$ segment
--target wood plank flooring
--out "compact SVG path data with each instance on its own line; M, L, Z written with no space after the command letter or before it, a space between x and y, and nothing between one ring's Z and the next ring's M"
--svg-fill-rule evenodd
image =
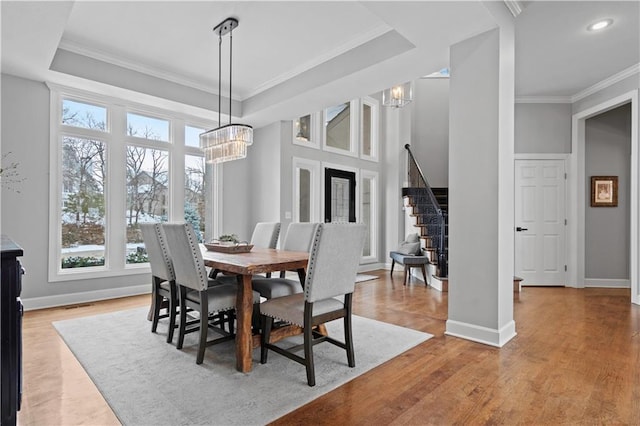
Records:
M302 424L398 425L451 424L640 424L640 306L631 305L629 289L582 289L525 287L514 302L517 336L504 347L499 349L444 335L447 312L447 294L428 288L414 278L408 286L402 286L402 271L390 278L387 270L373 272L379 279L357 284L354 299L355 314L431 333L435 337L276 421L277 425ZM24 319L24 389L22 410L17 414L20 425L110 425L119 423L92 382L51 325L53 321L149 305L149 295L93 303L83 306L26 312Z

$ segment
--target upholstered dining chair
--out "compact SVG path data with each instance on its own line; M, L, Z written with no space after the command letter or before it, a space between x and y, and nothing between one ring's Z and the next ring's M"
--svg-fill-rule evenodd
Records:
M164 232L160 223L146 223L139 226L141 230L151 269L152 279L152 332L156 332L159 319L169 317L169 322L167 340L168 343L172 342L176 320L178 300L173 265L166 244L166 238ZM166 300L168 303L168 313L163 315L160 314L161 307Z
M250 242L250 243L256 247L265 248L276 248L281 225L279 222L258 222L254 228Z
M180 321L177 348L182 349L185 334L199 331L199 339L196 363L200 365L203 361L206 346L212 345L234 338L233 323L234 315L222 316L216 314L233 312L236 306L237 286L228 284L210 285L199 244L191 224L163 224L168 243L169 251L172 258L175 274L175 279L179 294L180 306ZM187 329L186 313L187 308L199 312L199 323ZM214 329L223 336L207 341L209 327ZM230 331L224 330L225 318L228 318ZM259 302L259 295L254 292L254 303Z
M281 297L302 292L302 284L298 281L284 278L286 271L281 271L280 278L266 278L258 276L254 277L252 281L253 289L259 293L263 298L270 299L276 297ZM293 251L309 252L319 223L290 223L281 249Z
M352 335L352 299L357 271L364 244L365 234L365 225L349 223L318 224L311 250L303 293L270 299L260 305L263 324L263 332L261 338L261 363L267 363L268 350L272 350L306 366L308 386L315 386L315 374L313 352L313 346L324 341L331 343L346 350L348 367L355 367L355 358ZM283 320L289 323L303 328L304 344L300 347L286 348L270 343L270 334L274 319ZM312 328L319 325L343 317L344 325L344 342L322 334ZM294 353L304 348L304 357Z
M254 247L275 249L277 245L281 224L278 222L258 222L254 228L250 242ZM223 275L219 278L225 283L231 283L236 277L232 275ZM210 271L210 278L218 278L219 270L215 269ZM267 273L266 276L270 277L272 273Z

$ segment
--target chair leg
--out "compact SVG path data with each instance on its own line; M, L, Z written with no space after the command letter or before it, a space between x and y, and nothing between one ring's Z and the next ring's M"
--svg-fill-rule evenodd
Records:
M202 364L206 347L208 330L208 297L206 292L200 292L200 311L199 338L198 351L197 355L196 364Z
M404 271L403 285L406 285L407 283L407 277L409 269L409 266L405 264Z
M427 280L427 278L425 268L425 264L421 265L422 274L424 279L425 285L428 286L429 284Z
M267 361L268 350L267 345L270 341L270 335L273 323L273 318L262 315L261 318L262 325L261 344L261 358L260 360L261 364L265 364Z
M172 343L176 323L177 307L178 301L177 296L176 286L174 282L170 283L171 289L171 298L169 302L169 325L167 337L167 343Z
M347 313L344 318L345 342L349 367L355 367L355 358L353 342L352 331L351 301L352 294L349 294L344 297L349 298L349 300L345 300L345 304L347 305Z
M391 276L393 273L394 268L395 264L395 260L393 259L392 258L392 262L390 274Z
M152 311L153 309L152 318L152 332L155 333L157 328L163 297L158 294L159 280L155 277L153 277L153 294Z
M180 293L180 321L179 326L178 341L176 345L176 349L182 349L183 345L187 319L186 320L187 309L185 301L186 297L184 288L180 287L179 289Z
M305 317L303 335L304 333L304 358L306 370L308 385L311 387L315 386L315 375L313 351L313 330L311 316L312 309L307 309L305 306ZM306 304L310 302L305 302Z

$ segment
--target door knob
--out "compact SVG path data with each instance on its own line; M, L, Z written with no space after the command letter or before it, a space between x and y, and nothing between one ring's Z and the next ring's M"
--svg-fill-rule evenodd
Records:
M527 228L523 228L518 226L517 228L516 226L516 231L519 232L525 231L529 230Z

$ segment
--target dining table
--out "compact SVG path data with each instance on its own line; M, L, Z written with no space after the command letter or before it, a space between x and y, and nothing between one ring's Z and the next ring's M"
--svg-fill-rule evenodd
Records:
M296 271L300 280L304 285L306 274L305 270L309 257L309 252L302 252L254 247L249 252L237 253L229 253L209 250L205 246L201 245L203 260L206 266L216 269L223 273L237 275L238 291L236 305L236 367L239 372L250 372L252 368L252 352L254 348L260 345L260 335L253 335L252 328L253 300L252 277L257 274L265 274L280 271ZM286 327L279 330L274 330L270 340L274 341L300 332L298 327Z

